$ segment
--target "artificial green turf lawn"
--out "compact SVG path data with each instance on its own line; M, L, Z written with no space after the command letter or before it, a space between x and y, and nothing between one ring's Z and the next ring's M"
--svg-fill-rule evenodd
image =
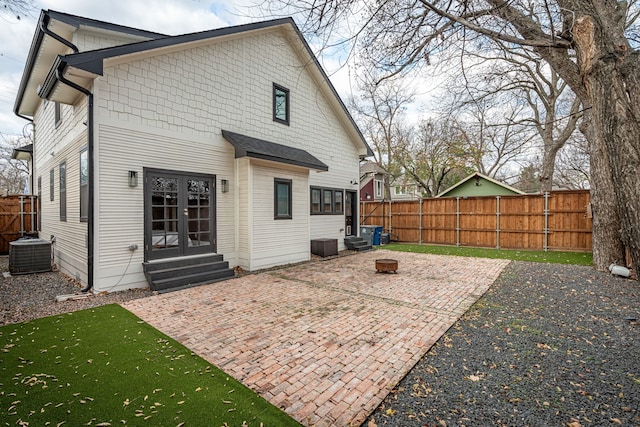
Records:
M463 247L443 246L393 243L380 248L398 251L472 257L492 258L549 263L584 265L590 266L593 264L592 253L588 252L554 252L515 250L505 250L499 249Z
M118 305L106 306L0 327L0 418L2 425L63 426L106 426L110 425L163 426L300 426L297 422L240 383Z

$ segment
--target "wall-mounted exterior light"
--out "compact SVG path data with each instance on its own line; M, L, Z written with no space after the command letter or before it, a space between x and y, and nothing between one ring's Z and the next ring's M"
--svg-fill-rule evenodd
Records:
M225 179L222 179L221 182L221 189L222 193L227 193L229 190L229 181Z
M128 183L129 187L137 187L138 183L138 176L137 171L128 171Z

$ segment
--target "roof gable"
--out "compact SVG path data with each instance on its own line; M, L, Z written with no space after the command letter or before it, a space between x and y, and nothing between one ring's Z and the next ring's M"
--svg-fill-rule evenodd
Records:
M60 82L66 80L89 91L95 78L103 74L105 61L119 60L124 61L139 55L175 50L186 49L199 43L205 43L214 39L223 39L227 37L234 37L260 31L282 31L287 41L292 45L304 64L310 65L307 69L322 92L352 141L358 149L359 154L362 158L373 154L361 132L292 18L277 19L174 36L156 37L149 40L84 52L60 54L51 59L47 75L32 79L26 68L23 80L39 80L37 94L41 98L72 104L79 95L76 89ZM29 95L30 102L28 106L24 107L23 97L25 92L21 91L16 102L15 113L20 114L33 115L35 111L33 98L37 100L34 89Z
M56 56L79 50L72 42L74 33L80 28L89 29L120 36L133 42L148 39L153 39L166 37L166 35L77 16L43 9L37 22L37 27L33 37L14 106L14 112L20 116L32 116L40 101L37 95L37 88L46 77Z
M504 195L521 195L525 193L504 183L500 182L480 173L476 172L468 176L456 184L443 191L435 197L437 198L461 196L460 190L461 191L471 184L468 184L475 178L476 181L474 186L481 186L481 182L487 182L491 187L490 194L484 194L487 192L479 192L473 191L473 194L464 194L464 196Z

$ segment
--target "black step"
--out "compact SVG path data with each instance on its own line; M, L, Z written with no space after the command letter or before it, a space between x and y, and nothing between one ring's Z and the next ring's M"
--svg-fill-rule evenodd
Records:
M218 261L214 262L175 267L169 267L147 272L148 276L154 281L165 279L178 276L202 273L224 269L229 269L228 261Z
M361 252L370 250L372 247L367 241L360 237L354 236L350 236L344 239L345 244L349 250L355 250Z
M153 282L152 290L161 292L170 290L174 290L200 284L208 284L228 279L234 277L236 273L231 269L224 270L219 270L202 273L191 274L158 280Z
M363 245L359 245L355 246L353 250L355 250L359 252L363 252L367 251L372 250L372 246L365 242L364 242L365 244Z
M182 257L143 263L144 273L152 291L167 292L201 284L217 282L223 280L235 277L234 269L230 269L227 261L223 261L223 255L219 254L210 254L210 255L187 257Z
M189 257L180 257L164 260L160 260L144 263L145 271L148 272L170 268L174 268L204 264L205 263L218 262L223 260L223 254L211 254L209 255L204 255Z

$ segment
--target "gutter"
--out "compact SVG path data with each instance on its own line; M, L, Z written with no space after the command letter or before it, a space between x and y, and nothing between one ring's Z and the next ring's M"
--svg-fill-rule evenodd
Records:
M47 11L42 11L39 20L38 26L39 30L32 41L29 53L19 88L14 106L14 112L17 116L26 120L33 121L19 113L19 108L25 93L26 87L29 80L24 77L31 74L36 60L38 47L41 45L45 35L48 35L64 45L70 48L75 52L79 52L78 48L75 45L48 29L48 25L51 19L50 13Z
M93 131L94 123L94 98L92 92L77 84L67 79L63 76L61 70L57 69L55 74L58 81L86 95L88 104L87 110L88 154L88 204L87 223L88 227L87 250L87 285L80 291L85 293L93 288L94 276L93 272L94 268L94 172L94 135Z
M53 33L52 31L48 29L49 16L47 15L44 20L40 24L40 29L44 34L48 35L53 38L59 42L72 49L74 53L78 53L79 51L77 47L72 43L57 34Z

